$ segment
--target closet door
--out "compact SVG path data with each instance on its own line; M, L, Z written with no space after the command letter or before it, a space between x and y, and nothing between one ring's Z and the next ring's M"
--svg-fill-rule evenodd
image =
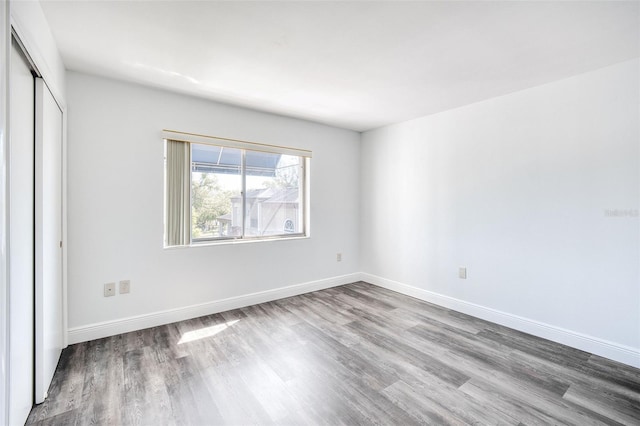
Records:
M41 403L45 399L63 347L62 264L62 148L63 126L62 112L42 78L36 78L36 132L35 139L36 177L35 181L36 195L36 241L35 320L35 403Z
M34 182L34 81L30 67L14 41L11 48L10 85L9 195L9 319L10 323L9 344L9 421L11 425L24 424L33 404L34 379Z

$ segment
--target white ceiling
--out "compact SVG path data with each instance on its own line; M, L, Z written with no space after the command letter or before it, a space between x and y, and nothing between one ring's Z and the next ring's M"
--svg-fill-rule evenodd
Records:
M181 1L41 1L67 69L140 83L228 103L362 131L441 111L553 81L640 56L640 2L518 1L425 1L259 2Z

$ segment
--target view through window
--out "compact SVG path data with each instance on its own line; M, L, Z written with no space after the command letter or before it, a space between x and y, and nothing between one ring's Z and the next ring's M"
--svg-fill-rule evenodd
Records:
M219 146L191 143L191 239L195 242L220 239L237 238L254 238L299 235L304 234L304 172L305 158L299 156L256 151Z

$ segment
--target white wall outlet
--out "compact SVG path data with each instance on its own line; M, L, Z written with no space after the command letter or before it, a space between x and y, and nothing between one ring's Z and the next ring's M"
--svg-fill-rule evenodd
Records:
M119 293L122 294L130 293L130 284L131 284L130 280L121 280L119 283Z
M466 279L467 277L467 268L465 267L459 267L459 278L462 279Z
M342 253L337 253L336 256L336 260L337 262L341 262L342 260Z
M116 296L115 295L115 283L111 282L113 283L108 283L104 284L104 297Z

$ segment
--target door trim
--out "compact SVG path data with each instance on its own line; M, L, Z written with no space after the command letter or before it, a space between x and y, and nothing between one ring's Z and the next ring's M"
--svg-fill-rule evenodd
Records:
M5 0L0 0L0 131L0 199L3 205L0 209L0 349L0 424L8 424L9 373L9 351L8 282L8 227L8 181L7 177L8 171L8 149L9 131L8 120L9 108L8 87L10 64L10 34L9 3Z

